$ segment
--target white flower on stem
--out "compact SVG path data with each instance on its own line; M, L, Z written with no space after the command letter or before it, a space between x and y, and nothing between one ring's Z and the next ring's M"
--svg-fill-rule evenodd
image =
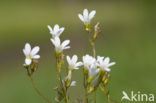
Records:
M30 65L31 64L33 59L39 59L40 57L41 56L36 54L38 53L40 49L39 46L35 46L32 50L31 47L31 46L28 42L27 44L26 42L25 47L23 50L24 55L26 56L25 60L25 64L28 65Z
M88 68L89 72L88 71L89 75L88 73L89 79L95 78L94 77L99 73L100 69L98 68L97 68L96 64L92 64L90 68L89 70Z
M86 25L90 24L91 21L94 17L96 13L96 12L97 11L93 10L89 13L87 9L84 9L83 14L82 16L82 14L78 14L78 16L82 22Z
M76 86L76 81L72 81L70 85L71 86Z
M64 49L69 49L71 47L67 45L70 43L70 40L66 40L61 43L61 42L59 37L55 37L54 39L50 39L53 44L55 47L57 53L61 53Z
M50 34L51 34L53 38L58 37L62 34L65 28L63 26L61 29L57 23L52 30L52 28L49 24L48 27L49 31L50 29Z
M66 56L67 61L69 66L69 69L73 70L74 69L80 69L78 67L83 65L83 63L81 62L77 62L78 58L77 55L73 55L73 57L71 58L68 56Z
M85 69L89 69L92 64L96 63L96 59L91 56L89 56L88 54L85 56L83 56L83 64Z
M115 65L115 62L111 62L110 64L110 59L111 58L107 57L106 58L98 56L97 59L97 60L99 64L99 68L100 66L101 70L109 72L110 70L110 68L108 67Z

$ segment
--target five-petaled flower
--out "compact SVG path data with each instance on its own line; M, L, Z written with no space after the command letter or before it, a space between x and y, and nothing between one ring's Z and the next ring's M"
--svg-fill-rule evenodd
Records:
M56 24L52 30L52 28L49 24L48 27L50 31L50 35L51 34L53 38L58 37L61 35L64 30L64 27L60 28L58 24Z
M31 47L31 46L28 42L27 44L26 42L25 47L23 50L24 55L26 56L25 60L25 64L28 65L30 65L31 64L33 59L39 59L40 57L41 56L36 54L38 53L40 49L39 46L35 46L32 50Z
M110 68L108 67L115 65L115 62L111 62L110 64L110 59L111 58L107 57L106 58L98 56L97 61L99 65L98 65L102 71L106 71L109 72L110 70Z
M93 10L89 13L87 9L84 9L83 14L82 16L82 14L78 14L78 16L82 22L86 25L89 25L94 16L95 16L96 12L97 11Z
M56 53L60 53L65 49L69 49L70 47L71 46L67 46L70 42L70 40L66 40L62 42L62 45L59 37L54 37L56 38L50 39L53 44L55 47Z
M73 55L73 57L71 58L68 56L66 56L69 67L70 70L79 69L78 67L83 65L83 63L81 62L77 62L78 58L77 55Z

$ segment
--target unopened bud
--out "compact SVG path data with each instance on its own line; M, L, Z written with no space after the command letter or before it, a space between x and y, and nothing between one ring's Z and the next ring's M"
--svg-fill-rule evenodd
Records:
M98 36L100 30L99 23L99 21L94 27L94 32L93 39L95 40Z
M68 71L68 74L65 79L65 83L66 87L70 87L72 81L71 80L72 75L72 71Z
M37 70L38 66L38 60L33 60L30 66L30 67L33 72Z

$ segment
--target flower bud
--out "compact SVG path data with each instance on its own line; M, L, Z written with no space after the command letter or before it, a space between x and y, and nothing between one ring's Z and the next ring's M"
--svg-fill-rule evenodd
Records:
M98 36L100 30L99 23L97 23L94 27L94 32L93 39L95 40Z
M69 73L68 74L65 79L65 83L66 87L70 87L72 80L71 82L72 72L71 70L67 72Z
M38 66L38 60L33 60L30 66L30 67L32 71L33 72L37 70Z

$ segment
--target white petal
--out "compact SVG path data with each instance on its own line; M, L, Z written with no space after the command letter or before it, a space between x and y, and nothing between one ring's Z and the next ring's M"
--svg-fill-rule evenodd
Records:
M78 58L77 55L74 55L72 58L73 63L75 64L76 63Z
M82 66L84 64L81 62L77 62L76 64L76 68L78 66Z
M59 46L61 42L59 37L55 37L55 43L56 45L54 46Z
M57 36L60 36L64 30L64 28L60 28L58 32L57 31Z
M70 42L70 40L65 40L62 44L62 46L63 48L67 46Z
M117 63L113 62L109 64L108 63L108 67L112 66L116 64Z
M112 69L106 68L105 71L110 72L111 70Z
M65 47L62 49L69 49L71 47L69 46Z
M97 61L100 61L104 59L104 58L105 57L97 56Z
M23 49L23 52L26 57L28 55L25 49Z
M28 43L26 43L25 46L25 53L28 54L31 52L31 45Z
M54 32L56 33L59 29L59 25L57 23L54 27Z
M55 41L54 39L50 39L54 46L56 46Z
M40 48L41 47L37 46L33 48L31 52L31 56L33 56L37 54L39 52Z
M51 33L52 30L53 31L50 25L47 26Z
M80 69L76 67L77 68L73 68L76 70Z
M25 61L26 65L30 65L32 61L31 59L27 59L26 57Z
M40 55L35 55L31 58L35 59L39 59L40 57Z
M66 56L67 61L69 65L71 64L71 60L69 56Z
M83 23L84 21L84 17L80 14L78 14L78 16Z
M108 64L110 60L109 56L108 58L107 56L104 61L105 64Z
M69 85L72 86L76 86L76 81L71 81L73 82Z
M56 35L55 34L52 30L50 33L51 34L54 39Z
M84 9L83 14L84 18L88 18L88 10L86 9Z
M91 11L91 13L89 15L89 20L91 20L94 16L96 13L96 11L95 10Z

